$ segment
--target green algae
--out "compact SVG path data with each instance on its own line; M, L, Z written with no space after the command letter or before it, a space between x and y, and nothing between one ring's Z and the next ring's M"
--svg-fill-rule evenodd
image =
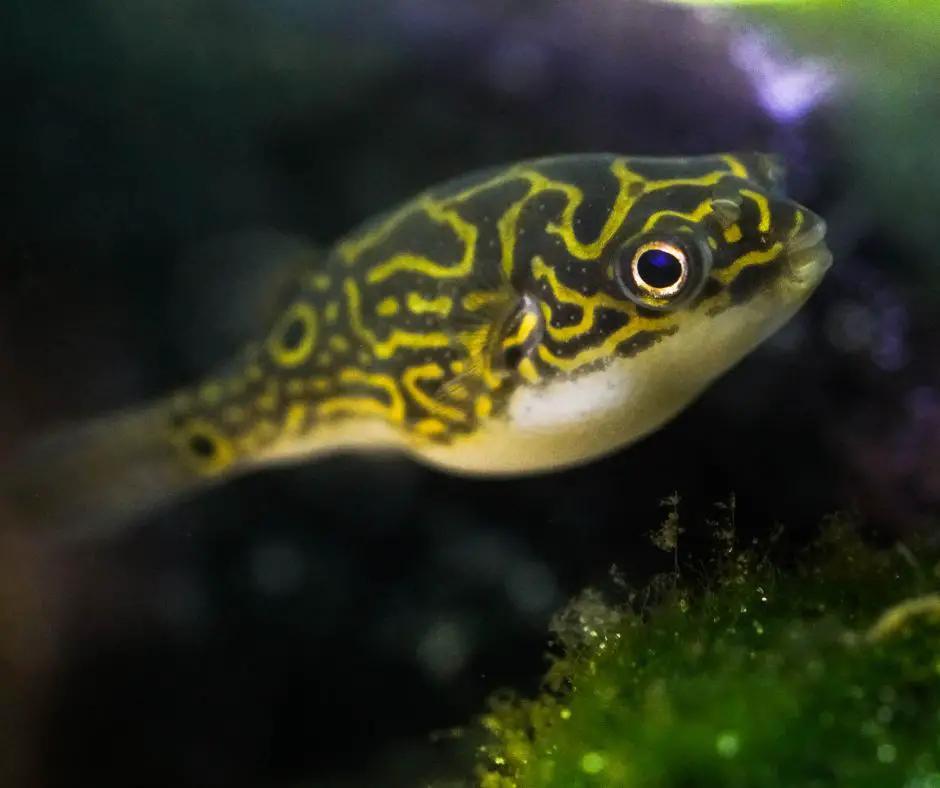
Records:
M645 596L624 592L624 601L608 602L591 590L572 602L554 623L556 645L541 696L529 700L506 695L494 698L482 724L488 738L480 749L475 783L483 788L521 788L749 786L798 788L901 786L908 788L940 788L940 566L937 555L918 544L881 550L865 545L848 520L828 521L819 540L788 570L777 569L765 554L729 547L730 530L719 531L727 539L705 577L674 574ZM666 541L674 546L678 531L672 514Z

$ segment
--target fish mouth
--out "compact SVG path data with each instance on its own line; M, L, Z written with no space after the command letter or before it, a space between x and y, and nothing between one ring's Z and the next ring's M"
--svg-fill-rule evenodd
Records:
M817 284L832 265L833 257L826 244L827 225L824 219L809 211L805 211L802 230L786 245L788 277L796 284L810 286Z

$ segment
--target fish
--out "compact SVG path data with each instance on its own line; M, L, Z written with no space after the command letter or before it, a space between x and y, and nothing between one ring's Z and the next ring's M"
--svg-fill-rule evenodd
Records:
M832 263L824 218L786 196L786 163L774 153L742 152L680 157L625 156L614 153L563 153L486 168L440 183L356 227L323 252L304 248L263 330L203 379L138 405L53 430L29 443L7 463L0 485L25 520L44 533L66 536L114 533L193 493L260 469L347 453L405 457L441 472L474 477L513 477L560 472L622 450L665 425L790 319L816 290Z

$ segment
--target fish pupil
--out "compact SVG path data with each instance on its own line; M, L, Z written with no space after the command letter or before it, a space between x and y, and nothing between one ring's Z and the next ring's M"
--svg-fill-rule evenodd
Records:
M300 345L306 332L306 328L302 320L298 318L293 320L287 327L282 337L281 341L284 347L289 350L296 350Z
M659 249L651 249L644 252L640 257L637 263L637 272L645 284L650 287L659 289L673 287L682 277L683 268L681 260L673 254L665 250Z
M207 459L212 457L215 452L215 444L211 439L203 435L195 435L190 438L189 443L190 449L195 456Z

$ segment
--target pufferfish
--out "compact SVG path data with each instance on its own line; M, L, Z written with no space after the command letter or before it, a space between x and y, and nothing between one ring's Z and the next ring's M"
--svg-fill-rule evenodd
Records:
M782 160L761 152L678 158L589 153L540 158L476 172L438 185L354 229L323 254L302 254L266 331L200 382L120 413L61 429L30 444L10 461L0 483L25 517L38 527L67 535L116 528L201 488L277 463L305 461L339 452L398 453L453 474L502 477L554 472L589 462L634 443L668 422L800 309L831 265L824 219L785 196Z

